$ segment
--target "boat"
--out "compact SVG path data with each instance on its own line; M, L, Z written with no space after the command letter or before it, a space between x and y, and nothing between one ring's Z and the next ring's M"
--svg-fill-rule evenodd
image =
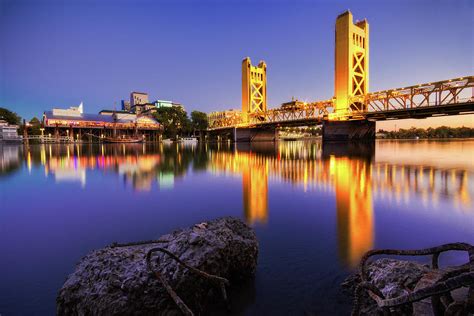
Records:
M177 141L188 143L193 143L198 142L198 139L195 137L185 137L181 138Z
M125 138L115 137L105 137L104 139L103 137L103 142L108 143L140 143L144 142L144 138L142 137Z
M303 135L295 134L289 134L287 135L279 136L279 139L283 141L294 141L303 139Z
M117 132L116 131L116 126L118 119L117 115L115 111L115 105L114 107L114 111L112 115L113 121L113 137L105 137L103 138L103 142L108 143L141 143L145 141L145 137L144 135L140 136L136 135L138 134L137 125L135 125L135 134L136 136L129 137L124 135L120 136L116 136Z
M5 121L0 119L0 143L10 143L14 144L17 143L21 143L23 140L23 138L17 134L18 126L16 125L11 125L9 124Z

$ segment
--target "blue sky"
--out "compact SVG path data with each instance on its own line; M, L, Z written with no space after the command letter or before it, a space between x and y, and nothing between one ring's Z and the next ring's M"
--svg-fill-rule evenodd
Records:
M83 101L87 112L95 113L104 108L111 109L134 90L148 92L151 99L165 99L182 103L188 111L194 110L209 111L241 107L241 60L248 55L256 65L261 58L266 61L268 68L268 104L274 108L294 96L302 100L315 101L332 97L334 74L334 26L337 15L350 8L355 19L368 19L370 26L370 90L374 91L474 74L473 1L421 1L191 1L18 1L0 0L0 107L7 107L27 118L41 115L43 111L55 107L69 107Z

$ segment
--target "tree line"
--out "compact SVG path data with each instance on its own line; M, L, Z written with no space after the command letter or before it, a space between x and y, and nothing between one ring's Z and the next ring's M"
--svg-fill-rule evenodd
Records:
M421 138L425 139L432 138L465 138L474 137L474 128L464 127L456 127L456 128L444 126L433 128L430 127L426 129L422 128L418 128L412 127L409 129L404 129L402 128L396 131L385 131L381 128L378 132L379 136L383 138L398 139L412 139Z
M163 136L166 138L170 138L174 139L181 137L195 135L207 129L208 125L208 118L206 113L198 111L192 111L190 117L188 117L187 113L181 106L173 106L171 107L161 107L157 109L153 116L164 128Z

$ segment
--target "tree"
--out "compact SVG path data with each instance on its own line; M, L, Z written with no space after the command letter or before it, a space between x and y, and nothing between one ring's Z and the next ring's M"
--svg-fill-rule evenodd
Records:
M8 123L14 125L19 125L21 122L21 117L20 117L15 113L5 108L1 108L0 106L0 119L2 119L6 121Z
M191 125L194 132L197 130L198 131L203 131L207 129L208 125L208 118L206 113L198 111L192 111L191 114Z
M30 125L29 128L28 133L31 135L40 135L41 133L41 129L40 131L41 125L41 123L39 119L35 117L34 117L30 120L29 125Z
M396 131L387 132L387 138L398 138L402 139L409 138L417 138L415 137L424 138L452 138L457 137L461 138L474 137L474 128L464 127L459 127L455 128L444 126L439 126L441 127L433 128L430 127L426 129L413 127L409 129L400 129Z
M163 125L164 129L164 133L165 137L171 138L175 138L178 136L189 133L191 125L186 112L182 107L178 106L174 106L170 107L161 107L157 109L156 113L153 114L155 119Z
M30 120L29 124L32 126L38 126L38 128L41 124L40 120L38 118L34 117Z

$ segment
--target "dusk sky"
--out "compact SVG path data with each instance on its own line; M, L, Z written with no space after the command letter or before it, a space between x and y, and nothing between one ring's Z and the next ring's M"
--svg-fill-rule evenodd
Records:
M115 101L119 109L121 99L128 99L131 91L148 91L151 100L164 99L182 103L188 112L198 110L207 112L241 107L241 60L248 55L254 64L265 59L268 69L268 102L270 107L276 107L294 97L309 102L333 97L334 63L334 26L337 15L350 8L356 20L367 18L370 25L370 92L474 74L474 0L450 1L211 1L17 1L0 0L0 107L6 107L28 119L54 107L66 108L84 102L85 112L96 113L102 109L113 109ZM436 124L474 126L474 116L459 116L432 121L398 122L398 126Z

